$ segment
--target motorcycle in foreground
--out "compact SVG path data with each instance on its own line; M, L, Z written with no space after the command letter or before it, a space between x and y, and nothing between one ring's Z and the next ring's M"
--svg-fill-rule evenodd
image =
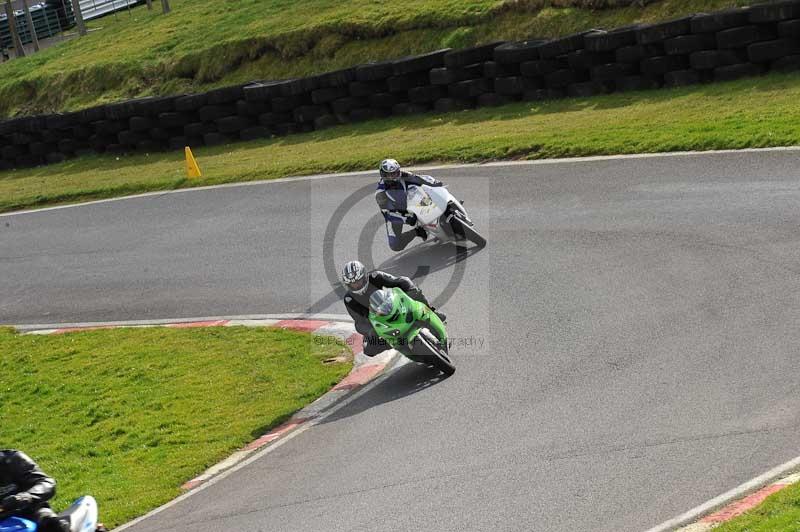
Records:
M486 239L477 232L462 203L449 192L446 186L433 187L423 184L409 186L407 192L407 211L414 214L417 219L417 224L424 228L429 234L441 242L446 242L468 240L480 247L486 246Z
M426 305L411 298L401 288L385 288L371 296L369 319L378 336L410 360L436 368L448 376L455 372L455 367L448 353L448 341L444 324L436 314ZM377 294L382 302L378 309L373 309L373 299Z
M74 502L72 506L57 516L67 519L70 524L70 532L95 532L98 528L98 507L95 499L90 496L84 496ZM37 532L37 526L33 521L19 517L3 517L3 511L0 507L0 532ZM99 530L106 530L102 528Z

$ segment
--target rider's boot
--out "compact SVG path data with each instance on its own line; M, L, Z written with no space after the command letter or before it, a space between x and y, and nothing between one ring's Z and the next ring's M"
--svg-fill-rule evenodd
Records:
M424 241L426 241L428 237L428 234L423 227L417 226L415 229L416 235L420 237Z
M432 308L433 311L439 318L442 322L446 322L446 314L440 311L433 309Z
M42 518L39 525L39 529L43 532L70 532L70 523L68 519L53 515L51 516L46 516Z

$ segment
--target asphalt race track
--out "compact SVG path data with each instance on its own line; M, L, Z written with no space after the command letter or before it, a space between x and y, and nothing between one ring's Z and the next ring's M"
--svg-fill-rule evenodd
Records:
M433 530L639 531L650 528L800 454L797 432L800 421L800 151L778 151L448 169L436 172L465 203L490 245L477 252L423 243L395 256L389 249L368 187L375 177L349 176L182 192L0 218L0 322L17 324L303 312L345 312L326 275L360 253L362 260L401 274L416 274L426 292L447 311L458 373L444 381L422 368L407 365L341 411L236 473L131 529L137 531L280 531Z

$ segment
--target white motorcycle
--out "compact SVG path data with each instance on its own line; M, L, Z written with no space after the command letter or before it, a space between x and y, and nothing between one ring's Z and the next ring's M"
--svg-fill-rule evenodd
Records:
M84 496L79 499L68 509L57 515L69 523L70 532L95 532L101 530L106 531L105 527L98 526L98 508L97 503L93 497L89 496ZM36 532L38 528L35 523L27 519L12 516L4 517L0 516L0 532ZM0 513L3 513L1 507Z
M428 185L409 185L407 192L407 211L414 214L417 219L417 225L422 227L430 235L440 242L445 242L469 240L481 248L486 245L486 239L475 230L474 225L460 201L449 192L446 186L433 187Z

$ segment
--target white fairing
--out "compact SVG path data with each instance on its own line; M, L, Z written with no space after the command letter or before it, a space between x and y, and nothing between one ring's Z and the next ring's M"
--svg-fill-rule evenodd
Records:
M98 519L98 508L96 500L90 496L84 496L79 499L66 511L60 515L69 515L71 523L71 528L72 532L94 532L96 528Z
M460 210L466 214L465 210L461 204L449 191L446 186L433 187L426 185L410 186L407 193L407 211L416 215L419 224L430 234L438 240L443 241L454 240L451 236L440 227L440 217L446 212L448 204L453 203Z

